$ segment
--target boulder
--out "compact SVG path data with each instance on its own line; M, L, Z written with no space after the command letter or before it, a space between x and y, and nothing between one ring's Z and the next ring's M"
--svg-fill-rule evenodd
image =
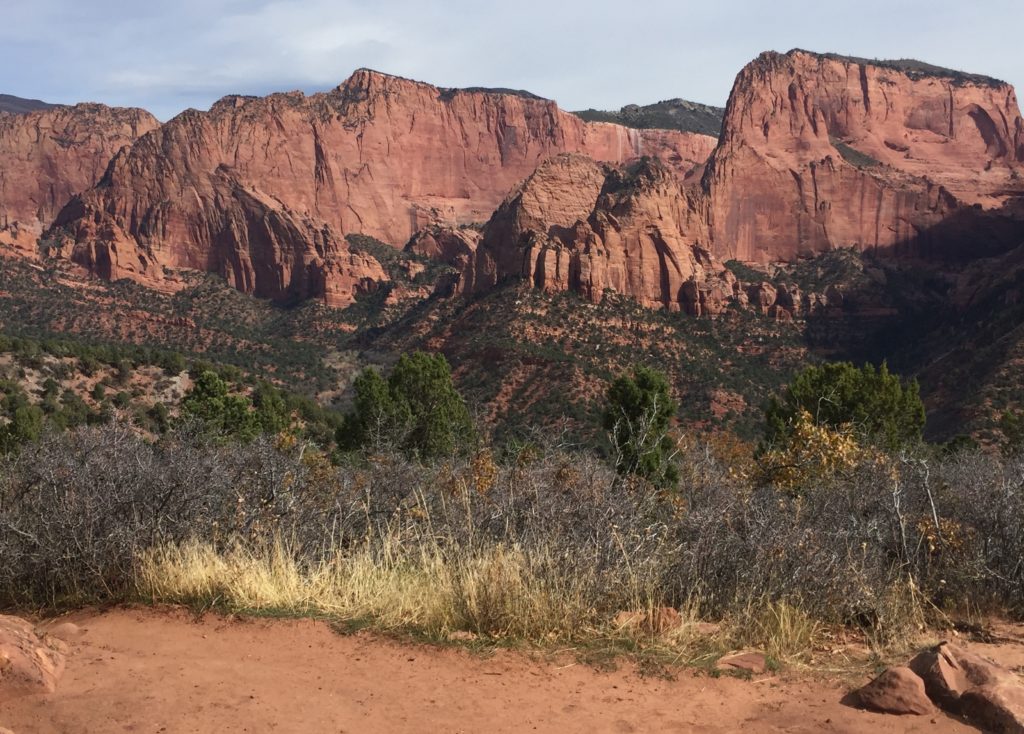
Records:
M959 701L959 712L969 720L989 731L1001 734L1024 734L1024 688L1019 681L1004 679L1004 680L974 687L963 693Z
M923 680L908 666L891 667L858 691L858 698L865 707L884 713L925 715L935 713L936 707L928 697Z
M943 643L936 647L919 654L909 662L908 667L916 673L922 680L929 696L935 703L947 710L956 711L961 696L971 688L997 683L1012 678L1012 674L979 656L949 643Z
M56 689L57 683L65 668L65 654L54 648L44 636L40 636L29 622L16 617L0 615L0 703L19 696L40 693L53 693Z

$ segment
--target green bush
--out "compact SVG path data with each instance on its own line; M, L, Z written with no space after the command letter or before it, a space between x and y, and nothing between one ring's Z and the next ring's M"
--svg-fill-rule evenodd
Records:
M249 441L261 432L260 422L255 412L251 411L251 403L245 396L230 394L227 383L215 372L208 370L201 373L196 382L182 401L183 417L201 420L209 430L222 436L231 436Z
M408 455L429 460L464 452L474 440L475 434L465 402L452 383L450 368L444 356L417 352L410 355L403 355L386 380L377 369L366 368L355 380L354 410L347 415L337 433L338 448L349 451L390 442Z
M0 429L0 452L7 454L15 450L24 443L38 440L42 432L44 417L43 409L33 405L22 405L15 410L10 422Z
M669 434L670 424L678 405L672 400L668 380L662 372L643 366L635 366L631 373L619 376L608 389L602 423L610 438L615 454L616 469L621 473L642 476L658 486L669 486L678 482L678 470L673 461L674 444Z
M925 421L925 412L916 379L903 384L898 375L890 373L884 362L879 369L867 363L859 369L849 362L811 365L796 376L782 394L771 399L765 411L765 431L763 447L782 445L787 441L802 411L806 411L815 423L836 429L850 425L865 441L891 449L919 441Z

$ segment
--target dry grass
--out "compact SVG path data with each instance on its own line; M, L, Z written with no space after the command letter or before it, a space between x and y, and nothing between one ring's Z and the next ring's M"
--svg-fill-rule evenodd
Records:
M825 627L797 608L785 603L748 604L746 609L709 631L701 622L697 598L682 605L679 625L654 630L642 623L622 625L595 610L595 577L561 575L548 552L528 553L519 548L496 545L471 553L447 550L439 543L429 550L406 551L391 537L381 542L354 550L331 552L324 561L311 565L297 549L282 540L255 550L238 541L222 552L210 543L193 541L178 545L165 545L143 553L137 565L137 590L145 601L259 614L325 617L350 624L392 632L406 632L437 641L451 640L453 632L470 631L490 644L512 644L574 652L584 661L598 665L613 665L622 656L634 658L643 669L659 674L681 665L711 668L722 654L735 649L761 649L778 664L805 665L822 641ZM653 582L639 574L633 578L634 597L629 608L641 618L656 618L660 608ZM846 667L862 667L866 661L847 661Z
M760 647L771 659L789 664L801 664L808 661L814 649L821 645L824 626L802 610L788 603L765 601L759 604L751 604L728 625L739 647Z
M658 666L709 665L730 647L737 634L728 628L710 633L701 628L697 602L682 607L679 625L655 630L643 624L623 625L596 611L593 595L598 579L585 574L561 575L548 551L527 553L518 548L496 545L468 554L449 551L439 544L428 551L407 552L392 538L348 552L335 551L323 562L309 565L290 544L280 541L256 550L238 541L222 552L209 543L193 541L178 545L165 545L142 554L136 567L139 597L152 603L178 603L200 608L291 616L319 616L385 631L411 632L436 641L450 640L453 632L470 631L492 644L511 644L574 651L585 661L607 664L624 655ZM636 594L630 608L642 617L659 613L652 579L636 576L633 583Z
M385 630L412 629L439 639L458 629L498 638L574 640L598 623L588 597L594 580L583 577L565 578L547 572L553 565L546 553L528 555L518 548L498 545L464 555L447 552L439 545L406 553L395 540L385 538L382 543L345 552L335 551L316 564L300 561L301 555L280 541L259 550L237 543L222 553L210 544L192 541L181 545L166 545L143 553L138 566L138 592L147 600L223 607L235 610L326 615L342 620L368 621Z

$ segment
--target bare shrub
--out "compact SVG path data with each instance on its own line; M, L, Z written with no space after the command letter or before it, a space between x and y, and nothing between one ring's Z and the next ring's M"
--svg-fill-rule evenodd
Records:
M246 444L210 444L200 430L179 429L151 445L117 424L46 436L0 467L0 605L45 605L137 597L248 608L320 612L441 635L458 628L494 636L573 638L610 631L615 612L671 606L733 623L743 644L764 644L787 658L814 637L820 623L853 624L867 629L883 645L972 605L1024 611L1024 461L976 453L942 457L922 453L897 456L866 455L849 469L806 481L796 492L753 483L697 443L685 450L679 491L660 490L635 477L623 477L593 455L536 444L498 464L489 452L426 467L392 452L362 457L350 465L334 466L312 446L267 436Z

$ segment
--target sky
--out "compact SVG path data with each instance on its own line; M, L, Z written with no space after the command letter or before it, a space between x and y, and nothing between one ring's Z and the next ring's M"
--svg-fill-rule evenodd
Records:
M0 0L0 92L61 103L88 101L147 108L163 121L190 107L205 109L225 94L261 94L299 89L310 93L336 87L360 66L441 85L521 88L558 101L564 109L608 109L677 97L724 106L737 71L763 51L801 48L875 58L915 58L1024 85L1024 0L907 0L848 0L841 2L790 0L618 0L519 0L515 3L468 0L73 0Z

